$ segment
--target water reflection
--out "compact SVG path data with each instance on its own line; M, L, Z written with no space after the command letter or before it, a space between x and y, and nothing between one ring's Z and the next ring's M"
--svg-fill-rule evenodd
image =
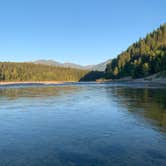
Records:
M138 114L141 116L142 116L147 119L152 120L151 122L155 125L162 127L160 129L166 131L166 89L153 89L139 88L133 89L135 88L131 88L125 87L127 88L122 87L124 88L107 88L107 95L110 95L112 98L112 95L118 99L119 104L127 108L128 111Z
M166 137L165 133L166 121L165 115L166 109L166 90L164 89L131 88L127 86L120 86L105 84L86 85L55 86L45 87L47 86L32 87L10 88L0 89L0 165L11 166L50 166L54 165L59 166L106 166L115 165L121 166L125 165L144 166L154 166L158 165L165 166L166 160Z
M29 98L37 98L44 97L59 96L63 94L72 93L77 91L81 88L77 86L47 86L40 86L36 87L32 86L34 87L30 87L14 88L1 88L0 91L0 101L3 98L7 98L11 100L13 100L24 97Z

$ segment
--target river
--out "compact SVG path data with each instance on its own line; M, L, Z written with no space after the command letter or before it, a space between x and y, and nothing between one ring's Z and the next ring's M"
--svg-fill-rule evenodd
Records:
M160 87L141 85L119 84L112 84L76 83L76 84L41 86L43 85L30 85L0 86L0 166L91 166L106 166L115 165L122 166L127 165L140 166L166 166L166 88Z

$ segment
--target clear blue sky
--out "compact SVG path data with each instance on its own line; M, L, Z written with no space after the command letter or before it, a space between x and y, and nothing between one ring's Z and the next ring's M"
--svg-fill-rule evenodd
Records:
M114 57L130 45L141 37L143 37L149 32L160 26L162 24L166 22L166 0L4 0L0 2L0 61L31 61L39 59L51 59L63 62L68 61L85 65L86 64L95 64Z

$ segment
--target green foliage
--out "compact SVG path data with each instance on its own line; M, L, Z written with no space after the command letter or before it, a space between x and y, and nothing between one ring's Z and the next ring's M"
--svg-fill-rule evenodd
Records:
M18 63L4 62L0 62L0 81L78 81L88 73L90 71L85 70L81 70L77 69L69 68L56 67L37 64L29 63Z
M90 71L92 72L88 72L85 76L80 79L80 81L95 81L100 78L104 78L105 77L105 73L100 71Z
M156 78L166 78L166 71L163 71L159 73L156 75Z
M109 78L119 78L128 76L132 76L134 78L138 78L150 75L161 71L166 70L166 24L165 24L161 26L157 30L149 34L143 39L141 39L137 42L130 46L127 50L123 52L116 58L112 60L112 62L107 65L106 70L106 77Z

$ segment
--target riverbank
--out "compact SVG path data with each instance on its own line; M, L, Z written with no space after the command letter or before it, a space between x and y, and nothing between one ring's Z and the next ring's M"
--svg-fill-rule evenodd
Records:
M149 76L142 78L134 79L131 77L126 77L118 79L99 79L95 81L98 83L116 83L123 82L127 83L125 82L130 83L140 83L155 84L162 84L166 85L166 73L165 71L163 72L157 73L150 76Z
M122 82L127 83L137 83L154 84L159 84L166 85L166 73L165 71L163 72L157 73L147 77L136 79L131 78L133 77L126 77L119 79L99 79L93 82L96 83L124 83ZM25 85L34 84L51 85L63 84L70 83L78 83L78 81L12 81L8 82L6 81L2 81L1 83L0 81L0 85Z
M150 76L145 78L135 79L131 81L134 82L139 83L137 82L143 83L147 83L160 84L165 84L166 86L166 78L159 77L155 77L154 75L152 76Z
M74 83L74 81L69 81L71 82L67 81L13 81L9 82L0 82L0 85L13 85L28 84L36 84L51 85L63 84L68 83Z

